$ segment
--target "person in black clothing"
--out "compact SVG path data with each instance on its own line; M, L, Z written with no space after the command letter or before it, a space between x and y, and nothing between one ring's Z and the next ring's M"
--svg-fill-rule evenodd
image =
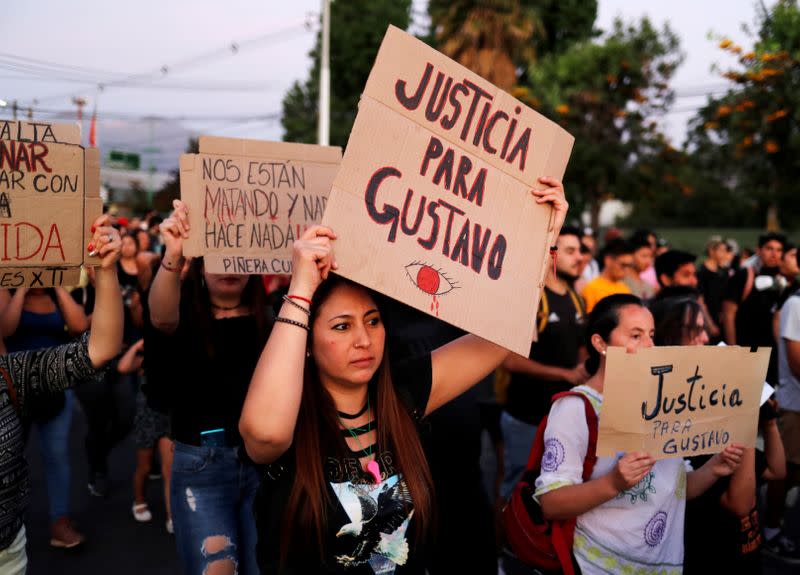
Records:
M431 475L417 428L423 418L489 375L509 353L504 348L468 334L425 355L402 362L388 361L385 330L376 301L364 287L327 275L336 266L331 250L332 230L313 226L294 245L292 283L253 378L239 425L249 455L255 462L267 464L256 510L259 533L259 564L265 573L367 573L422 574L425 569L425 547L435 505ZM567 207L559 181L541 179L552 188L532 192L540 200L554 203L556 231L561 228ZM451 482L461 481L460 469L451 469ZM463 513L471 513L471 501L463 501Z
M660 255L656 259L655 265L657 276L661 289L656 299L662 299L678 294L683 290L690 290L703 311L706 332L711 340L716 340L720 334L719 327L713 320L708 310L702 294L698 289L698 279L695 264L696 256L691 253L679 250L669 250Z
M706 258L699 267L697 273L698 289L703 296L710 317L716 325L720 325L720 313L723 299L725 295L728 281L733 271L727 265L732 256L730 246L718 237L712 237L706 245Z
M429 465L436 495L435 508L436 523L426 569L432 575L460 572L497 573L497 548L492 507L483 483L480 462L483 424L490 415L485 412L486 404L481 402L481 390L487 385L491 387L494 373L428 416L421 434L422 445ZM462 330L390 298L377 294L376 298L386 330L386 340L392 362L401 361L427 354L465 334ZM452 469L459 469L459 481L453 482ZM464 501L470 501L470 513L464 514ZM463 554L464 548L470 548L470 554Z
M90 495L98 497L106 497L108 490L108 457L113 448L126 437L133 425L135 406L136 384L117 370L118 357L107 370L103 378L78 387L75 391L83 409L87 424L85 445L88 467L88 481L87 488ZM91 267L87 272L89 280L86 286L77 288L71 292L73 299L82 306L90 324L95 310L95 288L96 274ZM124 306L123 347L131 344L126 337L131 327L130 307ZM118 266L118 277L123 298L126 290L120 275ZM124 249L125 239L122 243Z
M764 451L754 448L745 449L740 467L730 476L721 478L705 493L687 502L684 538L684 574L709 572L758 574L762 571L759 550L761 543L758 513L756 507L756 491L757 481L783 478L786 472L783 447L776 423L776 410L768 404L762 408L760 423L765 445ZM655 322L655 345L706 345L709 341L705 329L704 315L698 302L693 297L672 297L659 300L650 306ZM690 458L690 464L695 470L701 467L713 456L703 455Z
M501 427L504 439L504 477L500 493L506 501L525 469L538 424L549 411L552 396L587 381L588 375L583 365L585 359L584 334L585 312L582 300L571 287L578 278L580 251L580 231L574 228L563 228L558 238L555 275L549 265L537 316L538 340L532 344L528 358L513 354L506 359L503 366L512 373L504 411L501 416Z
M183 266L183 240L188 237L189 215L185 205L176 199L174 213L161 224L166 250L149 295L150 326L146 326L145 341L148 403L170 411L172 437L175 441L172 467L170 507L180 560L187 574L201 573L212 569L230 569L246 575L257 573L255 557L255 523L251 510L259 482L258 472L243 450L238 421L252 374L271 327L271 320L260 276L211 275L204 268L202 259L193 260L184 281L180 278Z
M759 237L758 260L753 266L740 269L729 282L728 288L722 307L723 336L726 343L730 345L775 347L773 327L773 319L782 291L782 285L775 279L778 274L786 239L782 234L768 233ZM766 381L773 385L777 385L777 353L772 352Z

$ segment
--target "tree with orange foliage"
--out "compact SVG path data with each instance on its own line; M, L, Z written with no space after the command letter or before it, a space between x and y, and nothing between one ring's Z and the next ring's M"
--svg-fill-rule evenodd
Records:
M560 124L576 138L569 167L565 176L565 184L576 213L588 207L592 226L598 227L600 207L603 201L613 198L638 202L666 189L676 194L686 194L685 182L669 180L666 176L672 173L672 162L679 160L654 120L665 111L674 97L668 82L682 59L677 38L667 26L658 31L646 18L635 24L624 24L620 21L599 41L586 41L575 44L563 52L543 57L529 67L525 83L513 94Z
M732 195L748 195L756 205L759 214L770 228L778 228L778 213L784 224L797 225L800 221L800 205L797 201L797 180L800 173L800 32L800 11L797 0L780 0L769 10L760 5L757 17L757 34L752 51L746 51L728 38L719 38L718 47L737 58L737 67L721 74L735 83L724 96L710 99L692 121L689 142L690 148L706 170L717 175Z

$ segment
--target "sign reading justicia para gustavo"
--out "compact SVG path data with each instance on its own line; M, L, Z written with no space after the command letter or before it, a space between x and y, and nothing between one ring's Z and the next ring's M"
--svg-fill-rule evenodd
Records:
M718 347L685 346L647 348L628 355L623 348L608 348L597 451L599 455L611 456L620 452L645 451L657 459L717 453L733 442L754 447L763 385L769 361L770 348L762 348L755 352L739 347Z
M529 350L549 246L554 239L551 207L536 204L529 190L544 187L537 181L542 175L562 179L574 140L566 131L480 77L397 28L389 27L360 101L359 112L322 221L338 232L335 249L340 274L526 356Z

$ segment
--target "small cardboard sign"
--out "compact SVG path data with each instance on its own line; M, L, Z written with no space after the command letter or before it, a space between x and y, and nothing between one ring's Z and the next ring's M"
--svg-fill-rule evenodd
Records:
M754 352L742 347L723 347L683 346L647 348L630 354L620 347L608 347L604 380L603 403L600 415L597 453L603 456L613 456L621 452L645 451L657 459L692 456L719 452L734 442L752 448L755 444L761 396L771 349L761 348Z
M100 183L100 158L98 149L84 149L80 144L79 125L16 121L0 121L0 288L45 287L78 285L81 264L97 265L100 258L87 256L86 247L91 240L91 224L102 212L102 202L99 195Z
M536 181L541 175L562 179L574 140L566 131L475 74L397 28L389 27L366 85L341 168L335 180L323 222L338 234L334 246L339 274L527 357L534 332L535 319L550 246L555 242L552 207L536 204L529 190L544 187Z
M246 275L255 274L289 275L292 271L292 244L309 226L321 223L333 179L341 161L341 148L335 147L202 136L200 140L200 153L182 155L180 162L181 197L189 210L191 226L188 240L184 242L184 254L193 257L203 256L206 269L213 273Z

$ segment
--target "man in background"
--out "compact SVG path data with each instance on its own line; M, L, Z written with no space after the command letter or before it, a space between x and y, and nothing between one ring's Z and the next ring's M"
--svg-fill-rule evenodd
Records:
M585 302L587 314L591 311L598 301L610 295L621 293L631 293L630 288L623 282L628 270L633 268L633 249L629 242L621 238L616 238L609 241L603 250L601 259L603 266L601 273L584 287L582 294Z
M503 365L511 374L505 408L501 416L501 427L504 440L504 477L500 495L507 500L524 471L539 423L549 411L552 396L584 382L589 376L582 364L586 355L583 342L585 313L583 303L572 287L579 276L581 253L580 231L575 228L563 227L559 236L557 246L556 274L549 265L536 319L538 340L532 344L528 358L512 353Z

